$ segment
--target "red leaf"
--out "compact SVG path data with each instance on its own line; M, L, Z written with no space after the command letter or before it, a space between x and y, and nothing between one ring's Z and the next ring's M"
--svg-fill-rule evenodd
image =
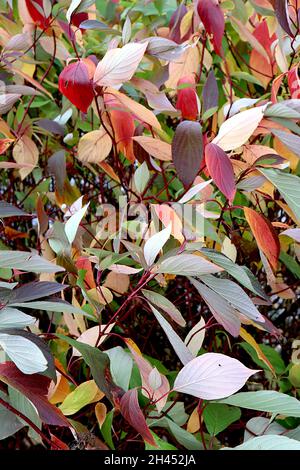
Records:
M225 24L224 15L219 5L218 0L199 0L197 8L199 16L208 34L213 35L212 42L215 51L219 56L223 56L222 45L222 39L224 34Z
M47 398L48 389L51 381L48 377L40 374L27 375L22 373L12 362L5 362L0 364L0 380L19 391L31 401L36 407L40 417L43 422L52 425L70 427L68 421L61 412L60 410L50 403Z
M178 96L176 106L176 108L180 110L182 114L182 119L197 120L199 112L198 99L195 89L195 80L193 75L190 75L183 77L178 81L177 86L183 85L187 85L189 84L193 86L183 88L178 90Z
M120 402L120 410L123 416L130 424L143 438L146 442L153 446L157 447L154 439L148 427L144 416L139 406L137 389L136 388L129 390L122 396Z
M124 107L113 97L106 93L104 96L105 105L106 104L109 111L110 119L113 129L118 151L123 153L130 162L135 162L135 156L133 150L133 142L132 138L135 132L135 126L133 117L131 113Z
M14 140L15 139L6 138L4 139L0 139L0 155L1 155L6 152L6 151L11 144Z
M288 84L292 100L293 99L300 99L300 82L298 72L299 63L296 66L291 69L288 73Z
M59 76L59 91L65 96L79 109L83 112L86 113L94 97L92 80L90 78L90 72L88 66L82 59L66 66Z
M43 0L26 0L26 6L31 17L34 23L38 26L43 29L47 29L49 26L51 18L51 16L46 16L46 14L43 7Z
M185 186L189 186L193 182L199 171L203 155L203 149L202 130L201 126L198 122L184 121L177 126L172 143L172 158L179 178Z
M232 203L236 192L235 182L233 168L230 160L228 156L219 146L215 144L209 143L205 148L205 157L206 165L210 175L221 192L226 196L228 200Z
M272 78L275 71L274 69L276 65L271 48L272 43L276 40L276 36L275 32L271 37L270 35L267 23L264 19L264 21L260 22L253 33L253 36L261 43L269 57L269 61L267 61L265 57L260 54L256 49L252 49L250 56L250 66L253 67L253 75L257 76L260 80L266 87Z
M244 211L246 219L256 240L258 246L266 256L272 268L276 271L280 252L280 243L277 235L272 225L268 219L254 210L244 206Z
M84 12L82 12L76 13L76 12L72 14L71 19L71 23L75 26L79 28L81 23L84 21L88 20L88 13ZM82 29L80 30L83 32L86 30Z

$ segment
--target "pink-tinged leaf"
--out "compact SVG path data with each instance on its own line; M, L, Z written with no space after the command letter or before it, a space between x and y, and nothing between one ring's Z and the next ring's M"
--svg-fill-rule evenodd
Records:
M177 84L179 88L177 96L176 108L181 111L182 117L184 119L193 120L197 120L199 113L199 100L197 94L195 90L195 80L193 75L190 75L183 77L179 80ZM186 87L180 88L181 85L187 85Z
M283 30L291 37L295 36L294 35L292 31L291 21L289 15L288 4L288 0L275 0L275 13L278 21Z
M181 30L180 32L181 21L188 11L184 3L181 3L177 9L174 12L171 17L169 24L169 28L170 32L169 34L169 38L177 43L179 43L183 42L189 38L191 30L191 27L183 37L181 37Z
M276 34L270 35L267 23L264 19L258 25L254 31L253 35L260 43L264 48L269 58L269 61L255 49L253 48L250 55L250 59L249 63L252 68L252 74L258 78L266 88L274 74L276 70L276 63L272 51L271 47L273 43L276 39Z
M243 387L249 377L260 371L250 369L246 367L239 361L222 354L216 353L206 353L190 361L179 373L175 381L173 390L191 395L201 399L212 400L224 398L233 394Z
M236 337L239 335L241 323L238 313L226 300L214 291L205 285L194 279L190 277L190 281L198 291L201 296L205 302L208 306L211 312L219 324L220 323L232 336Z
M194 180L200 169L201 163L203 156L203 148L202 127L198 122L184 121L177 126L172 143L172 157L179 178L185 186L189 186Z
M99 63L97 66L94 77L94 84L102 86L114 86L122 84L122 83L130 80L134 74L139 64L143 57L148 44L147 42L143 43L127 43L123 48L110 49Z
M205 159L207 168L210 175L215 183L219 189L226 197L231 204L235 196L236 190L234 174L232 164L228 156L217 144L209 143L205 148Z
M277 235L272 225L268 219L254 210L244 206L244 211L246 219L250 227L258 246L266 256L273 270L276 271L280 252L280 243Z
M128 422L142 437L146 442L153 446L158 447L148 427L144 416L139 405L137 389L135 387L134 389L128 390L122 397L120 401L120 410L123 416Z
M280 233L280 235L284 235L289 237L293 239L298 243L300 243L300 228L290 228Z
M198 4L197 8L199 16L206 30L209 35L213 35L212 42L214 49L217 54L221 56L223 55L222 46L222 39L224 34L225 24L224 15L220 7L218 0L198 0Z
M50 0L25 0L26 2L26 6L31 17L34 23L38 26L43 29L47 29L49 26L51 18L51 6ZM45 7L49 7L50 11L47 11Z
M86 113L94 97L92 82L89 75L89 70L87 65L82 59L66 66L59 76L59 91L65 96L82 112Z
M151 397L155 401L159 399L156 405L158 412L162 410L166 403L168 398L168 393L170 389L169 383L166 377L158 372L160 380L157 383L157 387L153 389L153 384L151 381L151 374L153 371L153 366L145 359L143 357L141 353L138 349L136 345L133 345L130 339L125 339L126 343L130 350L134 360L136 363L140 372L142 380L142 385L143 387L142 392L147 398ZM160 399L163 395L165 398Z
M213 70L211 70L208 76L202 92L203 106L203 112L205 112L213 108L218 107L218 103L219 97L218 87L217 83Z
M172 225L169 223L168 227L164 228L163 230L158 232L149 238L146 242L144 246L144 255L147 266L152 266L157 256L165 244L170 238Z
M299 78L298 71L299 64L298 64L290 70L287 75L288 75L288 84L292 100L293 99L300 99L300 82Z
M61 411L49 402L47 398L48 390L51 380L47 377L43 375L37 374L30 375L24 374L11 362L0 363L0 380L17 390L27 397L33 404L36 408L41 419L45 423L57 426L70 426L67 420L61 412Z

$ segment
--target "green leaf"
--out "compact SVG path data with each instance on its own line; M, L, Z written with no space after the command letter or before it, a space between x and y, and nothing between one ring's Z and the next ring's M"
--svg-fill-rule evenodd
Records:
M227 405L216 403L209 403L205 408L203 412L203 416L206 427L208 431L211 436L215 436L227 428L231 424L236 421L240 419L241 415L240 409L235 407L231 407Z
M281 357L277 351L272 347L262 344L258 344L263 353L267 358L270 362L274 368L277 374L281 374L285 372L286 367ZM258 357L256 352L253 347L249 344L245 342L239 344L251 357L254 362L260 367L266 370L269 370L268 366L262 361Z
M17 269L22 271L38 273L54 273L58 272L65 271L65 269L52 263L45 259L35 254L29 252L17 251L12 251L0 250L0 268L4 268Z
M145 445L145 450L156 450L154 451L161 450L178 450L176 447L162 439L156 434L152 431L151 432L151 433L156 443L156 447L155 447L150 444L146 442Z
M44 310L54 312L68 313L72 313L84 315L88 315L83 310L68 303L68 302L61 300L56 301L38 301L26 302L14 303L10 304L10 306L34 309L39 310Z
M150 175L147 164L145 161L138 168L135 172L134 175L134 182L137 190L140 195L144 190L145 189L150 177Z
M79 351L87 365L90 367L91 373L95 381L99 388L113 404L114 402L114 398L121 397L125 392L113 382L111 377L110 370L110 361L108 355L102 352L96 348L80 342L60 334L56 334L57 337L65 341Z
M285 415L285 416L300 417L300 401L291 396L274 391L258 391L254 392L241 392L219 401L218 402L249 409L266 412Z
M114 409L111 410L111 411L107 413L105 420L101 427L100 431L106 444L108 445L110 449L115 450L115 447L112 438L112 424L114 413Z
M300 266L298 262L292 257L288 254L282 251L279 258L281 262L283 262L287 268L296 278L300 279Z
M89 404L99 400L99 394L100 392L94 380L91 380L84 382L78 386L67 396L63 402L59 407L62 412L65 416L68 416L76 413L84 407Z
M276 187L283 197L297 218L300 219L300 179L298 176L291 174L282 172L282 171L271 168L265 169L259 168L259 171Z

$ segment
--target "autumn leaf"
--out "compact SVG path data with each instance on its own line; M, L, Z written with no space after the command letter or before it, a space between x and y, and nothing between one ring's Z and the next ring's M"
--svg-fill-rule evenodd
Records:
M277 271L278 260L280 252L280 245L278 237L272 225L268 219L254 210L244 206L244 211L246 219L256 240L258 246L263 252L269 261L274 271Z

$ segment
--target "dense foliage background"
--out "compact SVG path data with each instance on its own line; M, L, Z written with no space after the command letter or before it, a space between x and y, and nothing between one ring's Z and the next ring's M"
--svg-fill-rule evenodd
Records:
M250 449L300 449L300 378L299 297L300 217L300 127L300 82L298 74L300 39L300 2L296 0L206 0L182 1L0 0L0 198L0 449L113 449L120 450L163 449L216 450L224 447Z

